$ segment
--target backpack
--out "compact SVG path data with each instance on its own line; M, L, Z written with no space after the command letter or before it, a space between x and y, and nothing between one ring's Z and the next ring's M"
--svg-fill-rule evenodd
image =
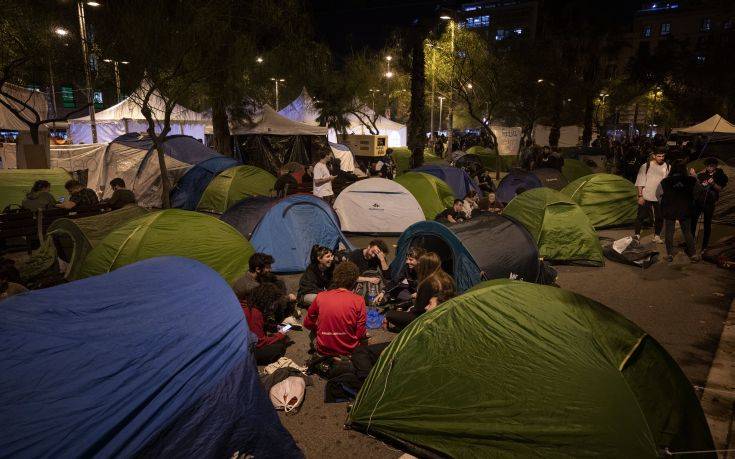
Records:
M374 301L385 288L385 284L382 278L382 274L376 270L368 270L361 274L362 277L377 277L381 278L381 282L377 285L367 281L357 283L353 291L354 293L363 297L368 308L376 306L378 304Z

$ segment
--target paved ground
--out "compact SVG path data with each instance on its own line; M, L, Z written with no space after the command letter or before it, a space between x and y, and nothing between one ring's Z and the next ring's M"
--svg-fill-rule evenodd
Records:
M558 266L560 286L592 298L621 313L647 331L669 351L695 385L705 385L731 303L735 297L735 272L720 269L708 263L690 264L686 256L680 253L671 265L663 261L645 270L608 261L603 268ZM294 415L281 414L281 420L308 457L343 457L348 455L373 458L398 457L403 453L360 433L344 430L343 426L347 413L347 403L323 404L324 382L315 378L315 386L308 387L304 404L300 412ZM286 354L299 364L307 359L308 338L305 332L291 332L296 343ZM383 331L372 331L373 342L389 341L393 335ZM627 230L601 231L602 236L618 238L630 234ZM363 245L372 238L366 237L351 237L355 245ZM714 235L715 241L718 236L735 230L731 228L719 228ZM287 284L296 286L298 275L286 276ZM390 244L395 244L398 238L383 238Z

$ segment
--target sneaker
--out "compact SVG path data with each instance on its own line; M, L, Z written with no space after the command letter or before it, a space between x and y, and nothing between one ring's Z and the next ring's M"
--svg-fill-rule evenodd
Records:
M664 242L659 235L654 235L653 239L653 242L660 244Z
M671 263L672 261L673 263L674 257L671 255L667 255L666 258L667 262Z
M691 257L690 258L690 262L693 263L699 263L697 262L701 261L701 257L699 255L695 255Z

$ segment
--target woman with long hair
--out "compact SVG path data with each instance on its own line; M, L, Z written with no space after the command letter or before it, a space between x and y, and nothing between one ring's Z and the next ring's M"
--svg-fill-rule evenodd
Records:
M441 267L441 259L435 252L426 252L419 258L416 269L418 284L416 298L412 307L406 311L391 311L386 314L387 323L400 331L417 317L447 300L455 296L455 281Z
M277 285L270 283L262 283L239 297L241 306L246 317L249 330L257 336L257 341L254 352L257 365L267 365L277 360L284 355L287 347L292 342L281 332L269 333L275 331L276 325L273 317L276 304L283 295L281 290Z
M26 198L22 202L21 207L28 210L35 211L39 209L53 208L57 202L56 198L50 193L51 186L50 182L43 180L37 180L32 187L30 191L26 194Z

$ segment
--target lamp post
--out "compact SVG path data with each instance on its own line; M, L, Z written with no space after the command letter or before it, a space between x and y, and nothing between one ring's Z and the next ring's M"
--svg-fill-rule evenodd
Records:
M439 104L439 111L438 126L439 124L438 130L441 131L442 129L442 121L443 101L446 97L440 96L438 98L440 103Z
M270 81L274 81L275 87L275 110L278 111L279 109L279 83L283 83L286 80L282 78L272 77Z
M447 157L449 157L453 150L453 89L451 83L450 84L448 99L448 121L447 128L448 132L447 137ZM455 36L455 24L451 17L447 14L444 14L439 18L446 21L449 21L450 37L450 45L451 67L450 71L454 72Z
M102 60L107 63L112 63L114 66L114 73L116 89L116 99L118 103L121 102L121 88L119 68L119 64L127 65L130 62L126 61L120 61L109 59Z
M368 90L371 94L372 102L372 111L375 112L375 94L381 92L377 89L372 89L372 88Z
M432 54L431 68L432 73L431 84L431 91L430 114L430 141L432 148L435 141L434 128L434 116L435 82L435 60L436 50L435 45L431 44Z
M93 101L93 92L91 75L89 57L88 37L86 27L86 21L83 0L77 0L77 10L79 22L84 64L85 77L87 89L87 101L89 109L90 119L90 124L92 136L92 142L97 144L97 134L95 116L95 109ZM91 1L87 3L92 7L101 6L97 2Z

